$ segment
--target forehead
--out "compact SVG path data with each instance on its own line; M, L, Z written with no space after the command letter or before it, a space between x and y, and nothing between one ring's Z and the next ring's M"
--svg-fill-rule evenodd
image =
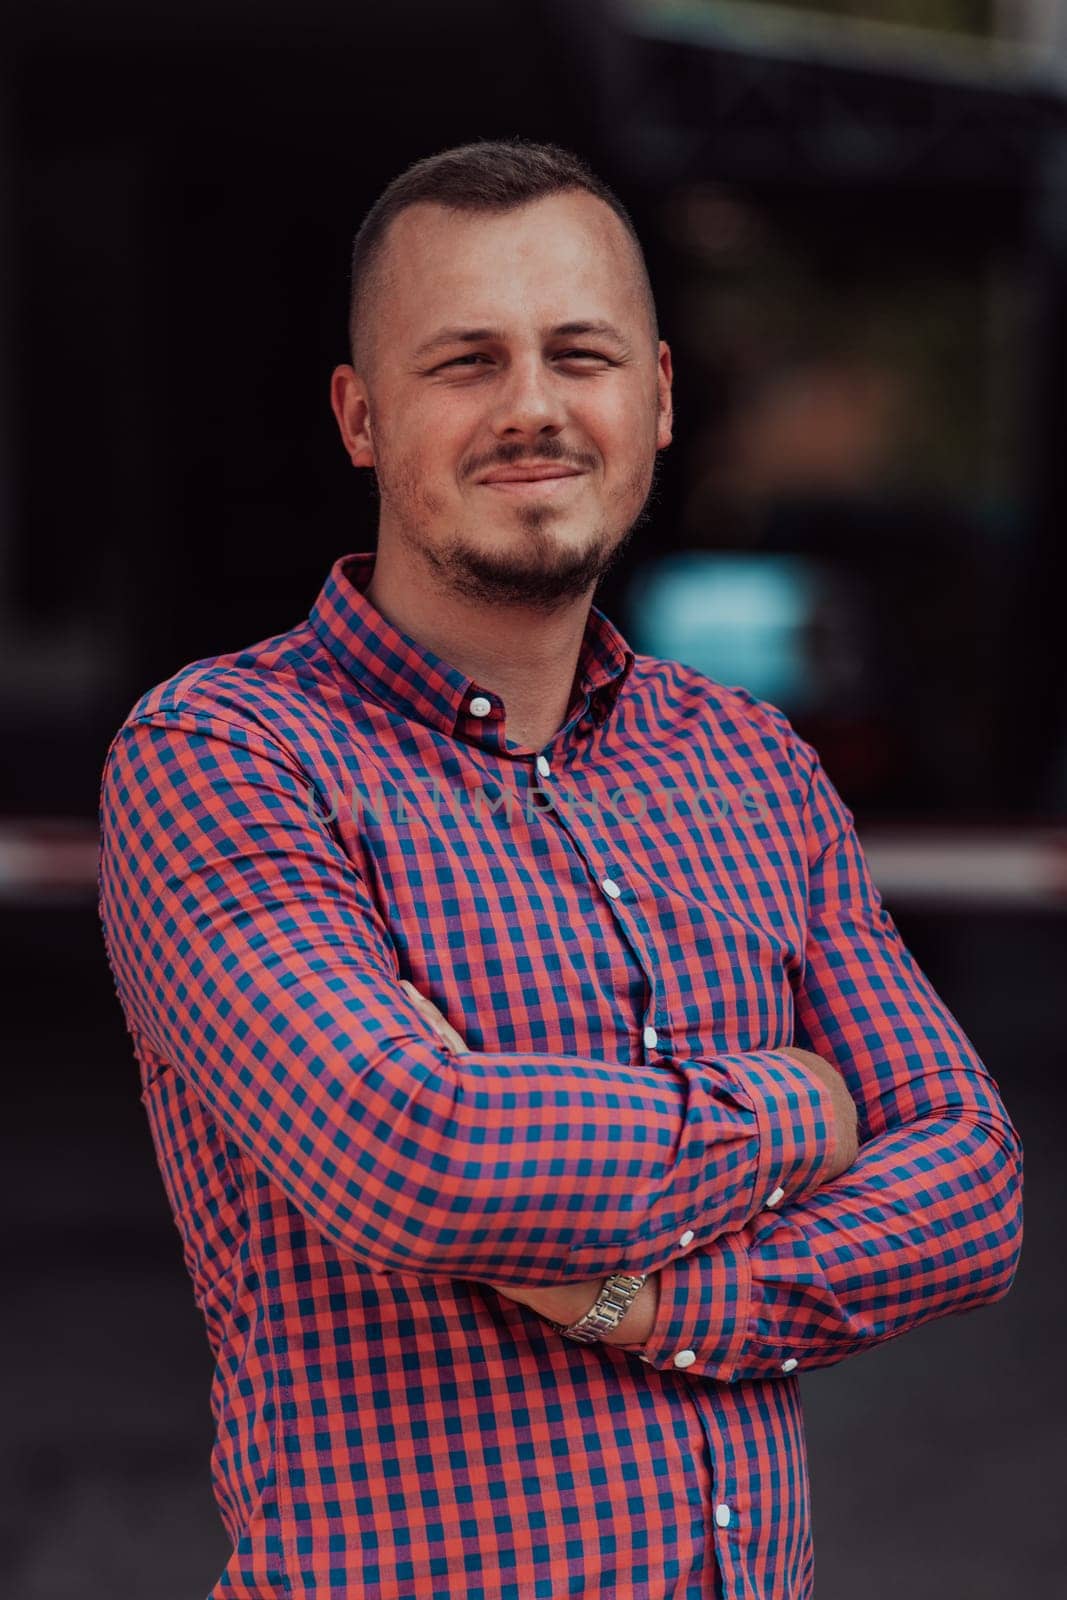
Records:
M474 324L527 320L559 322L608 318L628 323L639 321L642 309L634 247L622 222L604 202L582 190L547 197L505 212L469 213L423 202L404 210L390 224L380 261L380 284L374 319L401 332L405 343L416 344L430 326L443 321L469 320Z

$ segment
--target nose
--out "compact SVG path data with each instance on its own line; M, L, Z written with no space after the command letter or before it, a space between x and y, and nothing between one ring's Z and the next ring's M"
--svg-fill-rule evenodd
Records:
M554 436L562 430L566 421L565 407L559 388L559 380L545 368L542 356L531 352L528 356L516 357L511 363L502 383L496 389L494 411L490 420L493 431L498 437L505 438Z

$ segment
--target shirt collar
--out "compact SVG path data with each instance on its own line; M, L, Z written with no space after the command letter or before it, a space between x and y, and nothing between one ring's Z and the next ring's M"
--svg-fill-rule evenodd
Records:
M502 699L392 625L364 595L376 560L376 551L345 554L335 560L308 616L313 630L341 667L376 700L444 733L506 749L503 727L505 708ZM591 606L583 636L567 718L582 704L588 692L593 716L598 723L608 715L634 663L635 655L620 632L596 606ZM480 717L470 709L472 701L480 708L488 701L490 710Z

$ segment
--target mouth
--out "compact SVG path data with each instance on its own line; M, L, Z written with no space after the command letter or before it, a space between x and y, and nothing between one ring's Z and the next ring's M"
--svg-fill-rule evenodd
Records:
M523 496L554 494L561 492L568 484L575 482L585 475L582 471L565 468L556 469L542 467L516 471L480 480L478 486L507 494Z

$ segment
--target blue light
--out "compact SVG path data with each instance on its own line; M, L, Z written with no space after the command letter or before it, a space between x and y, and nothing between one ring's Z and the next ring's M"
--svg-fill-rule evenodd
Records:
M804 636L813 616L818 584L811 565L801 558L767 553L729 553L683 550L637 568L626 590L627 635L636 651L684 662L723 684L737 684L791 713L810 703L814 693L811 666Z

